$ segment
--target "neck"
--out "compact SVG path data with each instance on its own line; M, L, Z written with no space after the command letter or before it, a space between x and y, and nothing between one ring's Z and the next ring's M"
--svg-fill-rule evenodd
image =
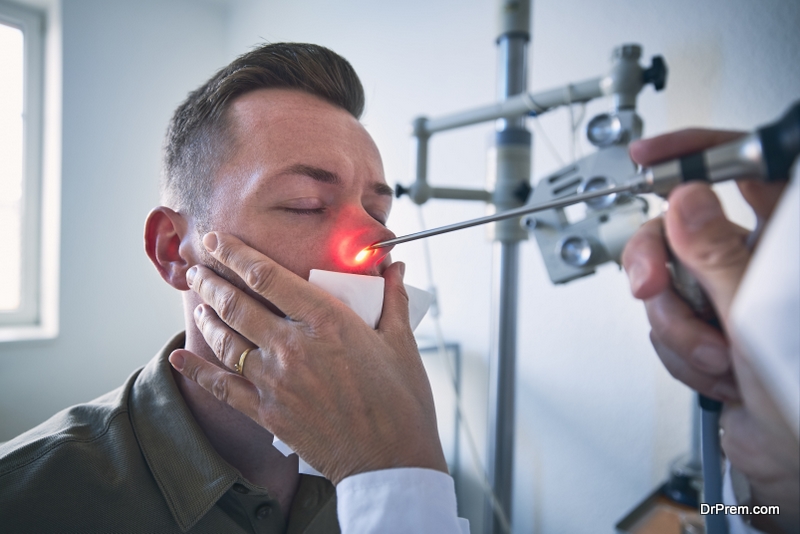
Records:
M173 372L178 387L192 414L218 454L241 473L244 478L253 484L267 489L270 496L278 500L287 517L299 480L297 455L285 456L272 446L273 434L242 413L222 402L200 386L177 372ZM196 326L192 316L193 305L185 306L186 324L186 349L216 365L220 363Z

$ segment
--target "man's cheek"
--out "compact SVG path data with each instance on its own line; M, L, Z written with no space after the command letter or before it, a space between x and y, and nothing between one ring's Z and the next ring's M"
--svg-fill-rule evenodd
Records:
M220 262L204 249L201 252L201 264L212 270L219 276L239 289L245 291L249 289L242 278L232 270Z

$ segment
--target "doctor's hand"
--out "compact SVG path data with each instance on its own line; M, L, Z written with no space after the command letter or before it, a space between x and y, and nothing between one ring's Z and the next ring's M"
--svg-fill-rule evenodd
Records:
M251 290L273 304L287 316L279 317L259 301L214 273L211 269L199 267L189 286L208 304L200 306L194 320L225 369L185 350L173 352L169 360L181 373L273 433L335 484L351 474L396 467L422 467L448 472L438 434L432 392L409 325L408 298L402 282L405 265L396 262L385 271L385 297L383 313L377 331L371 328L344 304L227 233L215 232L205 235L204 244L213 257L240 276ZM252 348L245 360L242 374L233 371L245 349Z
M629 242L622 257L634 297L643 300L651 327L651 341L664 365L673 376L704 395L725 402L721 420L723 448L732 465L746 477L750 485L754 504L781 505L781 516L753 516L755 526L769 532L795 531L797 518L796 507L799 487L797 441L747 359L731 339L730 308L751 256L747 243L749 232L727 220L717 197L708 185L695 183L677 187L669 197L669 209L663 217L647 222ZM641 165L648 165L735 139L740 133L703 130L686 130L630 144L630 156ZM691 309L672 289L666 265L668 256L665 239L678 260L693 273L705 290L719 318L720 329L697 318ZM766 185L755 181L740 181L739 186L744 197L754 210L760 225L769 218L782 191L783 184Z
M651 340L665 366L674 377L706 396L723 401L737 401L742 398L733 373L728 339L726 335L730 307L751 255L747 245L748 231L727 220L718 199L709 186L697 182L676 188L669 197L670 208L663 217L648 221L630 241L622 255L622 263L629 277L633 295L644 301L648 317L652 327ZM736 139L743 134L737 132L690 129L632 143L630 149L631 159L643 165L649 165ZM720 330L697 318L690 308L672 289L666 265L668 256L665 237L679 261L692 272L706 291L723 326ZM739 187L744 197L754 210L760 224L769 218L783 188L782 184L766 185L756 181L739 181Z

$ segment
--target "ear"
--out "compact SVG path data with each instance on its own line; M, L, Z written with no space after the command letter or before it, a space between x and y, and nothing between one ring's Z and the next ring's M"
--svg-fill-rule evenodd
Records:
M144 235L144 241L146 253L163 279L174 288L183 291L189 290L186 280L186 270L197 263L191 252L191 245L188 241L188 222L184 216L167 207L161 206L152 210L146 219Z

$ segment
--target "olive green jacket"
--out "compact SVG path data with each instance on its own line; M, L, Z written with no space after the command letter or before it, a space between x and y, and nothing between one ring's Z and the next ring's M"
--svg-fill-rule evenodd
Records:
M133 374L122 387L91 402L66 409L37 427L0 446L0 533L179 533L210 533L307 534L338 533L335 489L329 481L317 476L302 475L289 515L262 488L252 485L216 453L192 416L172 376L168 355L185 343L183 334L175 337L151 362Z

